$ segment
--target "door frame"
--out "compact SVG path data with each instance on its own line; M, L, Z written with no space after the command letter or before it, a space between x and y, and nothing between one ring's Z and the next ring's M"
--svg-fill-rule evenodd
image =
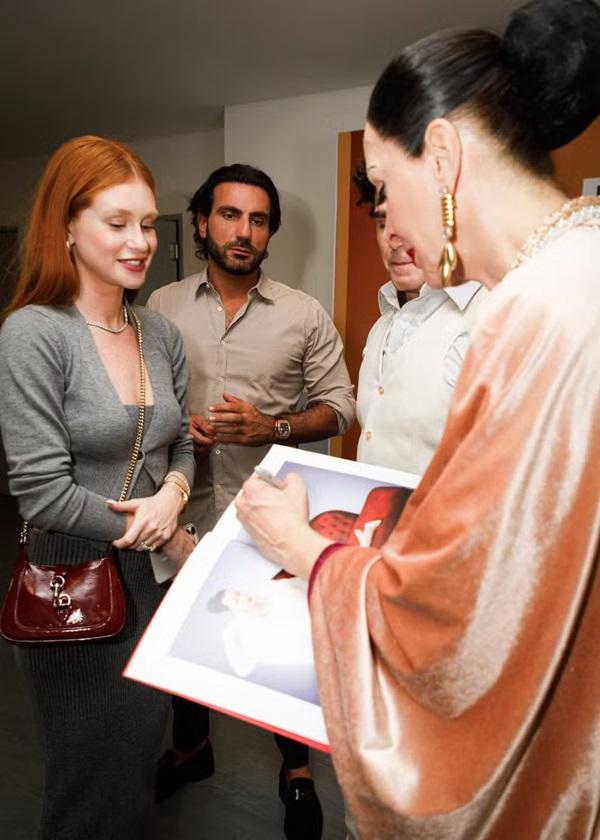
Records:
M157 220L166 221L172 221L176 223L176 241L178 253L177 264L177 281L181 280L183 276L183 245L182 232L183 214L179 213L177 214L159 214Z

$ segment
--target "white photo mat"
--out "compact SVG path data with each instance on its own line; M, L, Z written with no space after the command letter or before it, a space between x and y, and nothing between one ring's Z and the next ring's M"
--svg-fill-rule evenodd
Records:
M202 539L171 586L145 632L124 671L124 676L203 704L326 751L328 743L318 698L313 664L302 660L302 648L310 647L310 625L305 583L293 578L272 584L280 569L262 557L238 521L233 503L225 512L212 532ZM369 490L382 484L414 488L419 480L418 476L275 444L260 464L280 479L290 471L299 472L308 486L311 518L325 510L340 509L358 513ZM281 600L281 604L294 603L291 610L299 621L287 625L285 616L276 620L255 615L234 625L235 615L219 605L224 591L233 592L262 603L265 593L281 592L285 589L295 601ZM273 646L275 661L246 661L244 646L251 652L267 635L280 642L280 650L286 652L285 639L303 636L302 644L294 645L298 662L292 666L277 660L277 645ZM236 674L231 666L231 639L237 652Z

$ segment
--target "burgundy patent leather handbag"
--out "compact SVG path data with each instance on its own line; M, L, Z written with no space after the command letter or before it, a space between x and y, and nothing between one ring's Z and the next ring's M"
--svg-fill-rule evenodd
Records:
M25 545L20 545L19 554L0 617L0 631L7 640L20 643L79 641L114 636L123 628L126 615L126 605L118 570L111 551L103 557L83 563L72 564L35 565L26 560Z

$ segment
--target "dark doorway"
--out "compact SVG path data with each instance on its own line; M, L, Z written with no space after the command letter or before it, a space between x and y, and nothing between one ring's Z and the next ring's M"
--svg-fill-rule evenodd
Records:
M182 275L181 242L181 225L182 219L181 215L163 215L157 219L156 226L158 241L158 246L144 284L136 298L136 304L145 304L151 293L157 288L181 279Z
M0 312L5 308L13 297L18 270L18 250L19 240L17 227L0 227ZM8 494L7 470L3 448L0 443L0 495Z
M4 227L0 226L0 311L4 309L11 299L13 295L18 271L18 250L19 240L17 227Z

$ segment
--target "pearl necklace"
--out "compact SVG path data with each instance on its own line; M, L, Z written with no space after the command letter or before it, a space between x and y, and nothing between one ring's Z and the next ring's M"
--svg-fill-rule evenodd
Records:
M515 270L545 247L560 235L570 229L579 225L586 224L600 225L600 198L587 196L582 196L569 201L547 218L545 222L530 235L515 258L509 270Z
M115 329L106 326L96 322L86 320L86 324L91 327L96 327L112 334L119 334L123 332L127 327L129 323L129 318L127 308L124 304L122 308L124 323L122 327Z

